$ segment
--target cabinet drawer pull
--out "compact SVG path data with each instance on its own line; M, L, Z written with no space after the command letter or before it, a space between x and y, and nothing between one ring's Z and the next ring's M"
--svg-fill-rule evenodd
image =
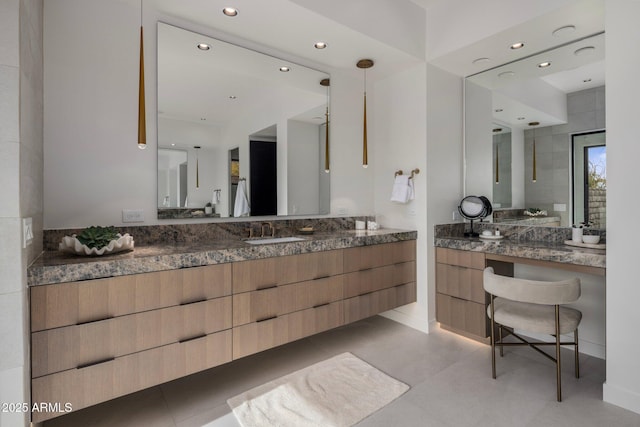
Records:
M256 290L259 291L263 290L272 289L277 287L277 284L273 284L269 285L266 285L261 287L257 287Z
M80 365L78 365L76 369L81 369L100 364L109 362L115 360L115 358L113 357L109 357L111 358L108 358L92 362Z
M256 320L256 323L262 322L274 319L278 317L277 315L273 315L275 316L271 316L264 318Z
M329 302L325 302L327 303L318 304L313 306L312 308L314 308L314 309L329 305L331 303Z
M190 301L185 301L180 303L181 306L187 305L194 304L207 301L207 299L205 298L201 298L199 299L198 299Z
M115 316L104 316L106 317L99 318L81 322L76 323L76 325L83 325L91 323L98 322L111 319Z
M183 339L179 340L179 343L183 343L194 340L206 337L208 335L204 334L199 334L199 335L188 338Z
M328 275L319 276L314 278L313 280L317 280L324 279L331 277L331 275L327 274Z

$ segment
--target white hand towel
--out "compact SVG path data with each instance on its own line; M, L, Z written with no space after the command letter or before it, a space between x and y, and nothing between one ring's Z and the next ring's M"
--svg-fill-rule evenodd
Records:
M250 208L246 193L246 183L243 179L238 184L237 189L234 207L234 217L248 216L250 212Z
M411 191L409 183L410 180L408 175L399 175L395 177L391 198L391 201L401 203L407 203L410 199L410 195Z
M408 181L409 191L409 195L408 200L410 201L415 199L415 194L414 179L412 178L411 177Z

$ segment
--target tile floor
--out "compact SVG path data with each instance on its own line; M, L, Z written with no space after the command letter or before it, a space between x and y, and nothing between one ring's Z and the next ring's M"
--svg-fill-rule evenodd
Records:
M350 352L390 375L410 385L411 389L398 399L359 423L358 427L417 426L423 427L506 426L640 426L640 415L602 402L602 384L605 378L605 364L603 360L581 355L581 379L573 378L573 353L567 350L563 359L563 403L555 402L555 366L545 358L524 347L505 349L505 358L497 360L498 379L492 380L489 347L439 329L427 335L382 317L374 317L353 324L245 358L216 368L45 422L45 427L131 427L135 426L156 427L239 427L226 403L226 399L260 384L346 351Z

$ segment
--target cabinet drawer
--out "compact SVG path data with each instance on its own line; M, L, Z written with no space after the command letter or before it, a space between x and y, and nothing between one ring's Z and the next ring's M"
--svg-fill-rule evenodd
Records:
M386 265L410 261L415 261L415 252L416 254L415 240L389 243L351 248L344 250L344 272L350 272L368 269Z
M437 309L436 314L437 320L441 323L454 329L474 335L483 338L488 336L487 332L489 329L485 305L478 303L457 298L436 292L436 303Z
M444 248L436 248L436 263L448 264L476 269L483 270L485 266L485 254L481 252L476 252Z
M348 298L380 290L415 281L416 273L415 261L410 261L371 269L353 272L345 274L345 288L344 297Z
M436 266L436 291L440 293L484 304L486 300L485 292L483 288L483 271L469 268L437 263Z
M196 301L215 298L231 294L231 264L219 264L208 266L123 276L110 278L32 287L30 291L31 305L31 330L35 331L83 323Z
M332 303L292 313L266 320L247 324L233 328L233 360L278 346L323 331L340 326L344 324L343 309L343 301L337 301Z
M340 300L343 298L343 275L339 275L303 282L233 295L233 325L236 326L275 316L281 315Z
M232 301L230 296L200 302L123 316L102 321L53 329L32 333L32 377L37 377L89 364L98 361L121 356L165 345L231 328Z
M416 284L413 282L390 288L346 299L344 300L345 323L351 323L389 310L416 301Z
M277 257L233 263L233 292L238 293L314 279L327 277L343 273L343 250L333 250L299 255Z
M74 411L108 400L134 392L231 361L231 331L227 330L197 339L156 348L118 358L113 360L80 369L73 369L37 378L32 381L32 402L54 402L71 403ZM34 412L32 422L39 422L63 414L42 412Z

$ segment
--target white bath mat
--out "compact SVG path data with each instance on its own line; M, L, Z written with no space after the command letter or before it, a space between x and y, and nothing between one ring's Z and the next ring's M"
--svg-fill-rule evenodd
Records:
M350 353L344 353L329 359L318 363L252 389L232 398L227 401L237 419L243 427L332 427L351 426L388 404L406 392L409 386L383 373Z

